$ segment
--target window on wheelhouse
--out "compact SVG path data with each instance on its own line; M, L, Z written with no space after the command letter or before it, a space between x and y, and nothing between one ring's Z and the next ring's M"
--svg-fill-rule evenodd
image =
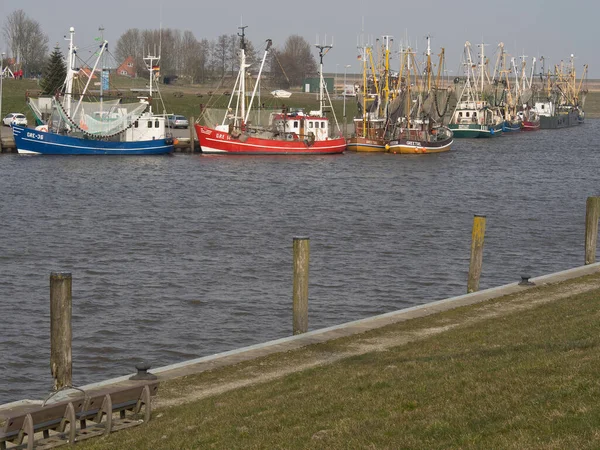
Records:
M137 128L138 128L139 124L139 122L137 119L134 123L134 127Z
M155 128L159 128L159 121L157 120L156 119L154 124Z
M299 122L298 121L294 121L293 123L293 127L296 129L298 128L299 124Z
M147 126L148 128L152 128L152 121L148 121Z

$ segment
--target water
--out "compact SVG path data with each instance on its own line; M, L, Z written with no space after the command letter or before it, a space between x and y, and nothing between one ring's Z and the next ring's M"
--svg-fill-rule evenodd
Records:
M465 293L473 214L486 214L487 226L481 289L518 281L521 274L536 276L581 265L584 259L585 204L587 196L599 194L597 177L600 152L593 136L600 132L600 121L590 121L583 127L472 141L458 140L450 153L424 156L361 154L315 157L230 157L199 155L176 155L168 157L27 157L7 154L0 157L1 202L0 276L0 403L26 398L43 398L52 387L49 365L49 273L56 270L73 273L73 381L81 385L133 372L135 363L144 359L156 367L291 335L292 237L309 235L311 244L309 329L316 329Z

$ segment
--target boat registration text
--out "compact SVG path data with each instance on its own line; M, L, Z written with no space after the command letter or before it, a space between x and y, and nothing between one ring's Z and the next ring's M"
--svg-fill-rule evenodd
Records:
M27 132L27 137L30 138L41 140L45 139L43 138L45 137L41 134L39 134L31 132Z

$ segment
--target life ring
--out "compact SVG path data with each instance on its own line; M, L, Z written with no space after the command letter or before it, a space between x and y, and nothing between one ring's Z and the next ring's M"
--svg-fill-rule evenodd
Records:
M40 125L35 128L37 131L48 132L48 126L46 125Z

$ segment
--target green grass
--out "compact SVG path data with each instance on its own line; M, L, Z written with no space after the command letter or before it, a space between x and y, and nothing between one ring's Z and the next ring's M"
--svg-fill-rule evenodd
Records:
M173 113L198 118L200 111L200 105L222 108L226 107L230 98L225 92L231 92L231 86L220 87L214 85L159 85L162 103L160 103L158 92L154 94L154 110L162 113L164 102L164 107L168 113ZM27 91L40 91L36 80L16 80L8 79L3 81L3 90L2 113L3 117L10 112L21 112L26 114L31 124L34 118L26 105L25 96ZM308 111L318 109L316 94L307 94L295 90L289 99L274 99L267 93L273 89L264 87L262 100L267 108L280 107L282 103L289 107L303 108ZM115 81L115 88L132 97L137 94L129 92L131 88L142 88L148 83L144 78L132 79L125 77L117 77ZM587 97L585 107L587 118L600 118L600 92L590 92ZM357 111L355 99L351 97L346 97L346 117L349 124ZM339 124L343 127L343 98L331 99Z
M459 324L454 328L408 344L344 359L332 364L303 371L266 383L240 389L180 406L155 411L153 420L148 424L79 445L83 449L136 449L259 448L314 449L385 448L435 449L496 448L531 449L600 448L600 385L597 374L600 363L598 324L600 317L600 289L587 293L490 318L481 318L482 313L501 310L512 302L529 301L516 295L386 327L365 334L254 361L165 384L162 395L168 395L176 383L199 387L278 361L284 366L302 363L313 352L333 352L358 341L373 341L394 333Z

